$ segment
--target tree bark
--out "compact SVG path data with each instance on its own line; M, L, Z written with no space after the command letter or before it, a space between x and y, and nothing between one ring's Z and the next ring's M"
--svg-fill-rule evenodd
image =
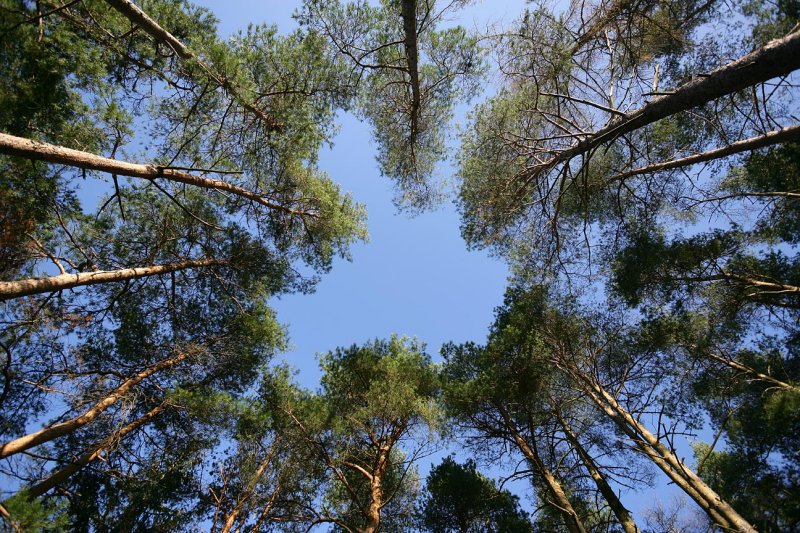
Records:
M151 366L126 380L113 391L81 415L66 421L40 430L8 442L0 446L0 458L4 458L50 441L76 430L91 422L141 382L154 374L179 363L188 357L187 352L181 352L176 355Z
M755 528L750 524L699 477L691 470L668 448L654 435L616 401L617 400L593 379L579 371L567 370L577 380L580 387L602 411L611 418L624 434L628 436L643 453L650 459L678 486L684 490L709 516L718 525L729 530L745 533L756 533Z
M611 120L608 125L593 133L589 134L569 148L563 150L546 161L532 167L520 175L521 179L530 180L560 164L565 163L623 135L678 113L704 104L713 100L776 77L787 75L800 67L800 31L794 31L788 35L771 41L761 48L734 61L696 78L680 86L670 93L655 98L637 110Z
M73 274L63 274L42 278L34 278L12 281L0 281L0 301L31 295L58 291L76 287L134 279L195 268L225 265L226 261L215 259L197 259L144 267L138 267L109 271L84 272Z
M153 164L138 164L104 157L82 151L42 142L0 133L0 153L90 170L101 171L124 176L153 180L162 179L208 189L226 192L254 201L271 209L294 215L307 216L316 216L312 213L293 209L270 201L256 193L223 181L194 175L190 173Z
M707 353L703 355L715 361L719 362L741 372L751 376L755 379L769 383L781 389L789 390L800 395L800 387L787 383L771 376L760 372L748 366L713 353Z
M376 533L379 529L381 521L381 514L384 503L383 498L383 480L388 464L388 457L392 446L385 446L380 448L375 467L370 482L370 502L367 511L367 524L363 533Z
M41 496L53 488L65 482L74 474L98 458L116 442L144 425L170 406L168 402L164 401L139 419L126 425L99 443L90 451L75 459L69 464L27 490L28 496L32 499Z
M276 440L271 446L265 457L258 466L254 474L252 479L244 493L240 495L233 510L227 515L222 529L219 533L229 533L234 525L236 520L239 516L245 503L250 499L258 483L264 472L271 462L278 445Z
M560 482L544 463L535 449L524 439L519 430L505 409L500 406L499 411L517 447L533 468L545 482L553 498L553 505L561 515L570 533L588 533L570 502L568 497Z
M633 176L684 167L699 163L707 162L743 152L800 139L800 125L796 125L772 131L762 135L731 143L724 147L677 159L634 169L619 173L609 178L606 183L609 184L627 179Z
M564 418L557 414L558 420L563 429L568 441L586 467L599 490L603 496L622 527L626 533L640 533L639 529L628 511L621 502L592 458L580 443L577 436Z
M266 126L269 131L281 131L285 125L275 121L254 105L242 92L240 88L235 86L229 79L219 73L210 65L202 60L199 56L176 37L163 28L143 11L129 0L106 0L107 3L128 19L132 23L143 30L157 41L168 46L184 61L199 66L212 81L222 88L244 108L260 119Z
M403 20L404 38L404 46L407 58L408 73L410 77L410 83L412 91L412 100L410 110L410 138L412 145L416 142L416 138L418 131L418 121L421 105L421 92L418 65L418 47L416 13L416 0L401 0L401 15Z

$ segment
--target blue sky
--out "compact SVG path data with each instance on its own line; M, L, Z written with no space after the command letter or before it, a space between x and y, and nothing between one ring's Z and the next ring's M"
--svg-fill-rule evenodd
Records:
M412 217L397 212L392 202L392 183L380 176L369 126L349 114L341 115L341 128L332 148L322 151L319 165L359 202L367 206L370 241L352 248L352 262L337 261L332 271L323 277L314 294L285 296L273 303L281 321L288 326L292 350L284 355L285 360L300 370L300 382L313 389L319 378L315 354L377 337L384 338L394 333L416 337L428 344L429 352L435 356L443 343L449 341L483 340L492 319L494 308L502 302L508 271L503 263L480 252L468 252L459 232L459 218L452 203L447 203L434 212ZM220 20L220 33L224 37L252 23L275 23L282 33L297 27L291 15L301 3L287 0L266 2L254 0L202 0L194 3L209 8ZM521 13L526 3L522 0L503 2L479 2L460 14L458 22L468 27L485 27L488 22L502 18L508 22ZM448 179L453 170L446 164L442 170ZM457 120L463 121L466 106L462 106Z
M484 341L496 307L501 304L509 270L502 261L488 257L485 252L468 251L459 231L459 217L451 201L436 211L413 217L398 213L392 202L392 183L380 176L369 126L350 115L341 115L341 129L332 148L321 152L319 166L367 208L370 241L352 248L352 262L337 260L332 271L322 277L315 293L308 295L289 295L273 302L280 321L287 326L292 347L282 358L299 371L298 380L307 388L316 388L320 376L315 355L342 346L397 334L415 336L428 345L428 352L438 360L438 350L444 342ZM224 38L251 23L275 23L281 32L289 32L297 26L291 15L301 2L290 0L194 0L195 4L206 7L220 19L220 33ZM525 0L479 1L461 11L457 22L469 28L486 29L489 25L501 28L520 16L526 5ZM623 494L624 502L631 507L643 526L642 511L660 499L667 507L677 491L663 480L653 490ZM507 487L519 493L527 509L531 510L529 483L520 480ZM423 475L450 450L446 450L419 465ZM469 106L463 105L457 112L456 123L463 123ZM452 166L444 165L444 178L454 182ZM503 474L497 467L486 472L495 477ZM486 86L486 94L491 94L492 86Z

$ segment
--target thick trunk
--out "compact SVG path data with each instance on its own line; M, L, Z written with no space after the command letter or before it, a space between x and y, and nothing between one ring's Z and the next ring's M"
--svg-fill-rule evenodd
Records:
M569 443L576 452L587 469L590 475L622 527L626 533L640 533L640 532L629 512L623 505L590 455L583 447L567 422L561 416L557 416L558 420L562 427Z
M572 372L573 376L579 380L584 391L600 409L604 411L647 457L651 459L675 484L684 490L709 516L718 525L729 530L745 533L756 533L755 528L751 525L689 468L668 448L654 435L616 401L616 399L592 379L581 373Z
M189 354L182 352L177 355L151 366L126 380L112 392L81 415L66 421L40 430L8 442L0 446L0 458L4 458L50 441L76 430L91 422L107 409L128 393L137 385L147 378L186 359Z
M537 451L524 439L516 425L505 410L501 408L500 413L507 428L511 433L517 447L533 468L536 473L543 479L553 499L553 505L561 515L570 533L588 533L570 502L568 497L560 482L541 459Z
M143 30L157 41L168 46L182 59L188 63L199 66L212 81L222 88L244 108L259 118L266 126L269 131L279 131L283 129L284 125L275 121L254 105L250 99L243 94L241 89L232 84L230 80L216 71L213 67L202 60L199 56L176 37L163 28L143 11L129 0L106 0L108 4L118 11L132 23Z
M379 529L381 521L381 513L384 503L383 484L383 480L388 464L388 459L391 448L390 446L386 446L380 448L377 460L370 481L370 502L367 511L367 524L363 533L376 533Z
M254 201L271 209L294 215L313 216L313 213L295 210L269 201L258 194L220 180L197 176L188 172L152 164L138 164L104 157L74 149L0 133L0 153L91 170L101 171L123 176L148 179L162 179L208 189L226 192Z
M800 31L794 31L788 35L771 41L761 48L734 61L703 75L698 76L667 94L655 98L637 110L611 120L608 125L591 134L546 161L531 168L519 177L530 180L560 164L565 163L623 135L673 115L762 82L788 74L800 67Z
M34 278L12 281L0 281L0 301L31 295L53 292L83 286L112 282L117 282L179 271L194 268L224 265L225 261L214 259L199 259L180 261L167 264L107 271L84 272L73 274L63 274L42 278Z
M28 496L33 499L41 496L53 488L65 482L74 474L97 459L115 443L134 431L146 424L160 413L169 407L169 403L165 401L140 418L126 425L95 446L92 450L79 457L73 459L68 465L53 473L49 477L27 490Z
M633 176L685 167L699 163L707 162L740 153L800 139L800 125L796 125L772 131L763 135L739 141L734 142L724 147L685 157L629 170L615 175L607 179L608 184L621 181Z

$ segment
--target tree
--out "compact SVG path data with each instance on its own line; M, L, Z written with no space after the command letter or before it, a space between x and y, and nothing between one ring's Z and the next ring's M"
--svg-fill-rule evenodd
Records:
M607 521L603 508L595 508L586 502L605 501L616 522L626 531L637 531L636 525L609 482L613 470L617 479L642 483L642 475L619 464L605 465L592 454L614 457L613 447L603 443L601 424L587 399L572 389L568 380L553 363L551 347L541 327L551 316L544 289L529 291L509 290L504 308L499 309L485 346L467 345L448 345L443 350L446 360L445 373L447 377L446 398L450 410L474 446L481 449L515 450L523 458L526 467L521 474L530 477L542 507L541 516L548 516L554 527L565 528L571 532L592 530ZM590 452L573 425L597 443L597 449ZM594 488L585 485L586 478L593 480ZM563 331L568 338L575 331Z
M359 347L341 348L320 357L324 373L320 394L312 395L280 382L270 385L269 390L296 436L294 440L306 448L306 457L321 470L325 491L322 504L316 508L308 501L305 519L311 524L330 523L340 530L369 532L401 530L412 517L416 486L415 461L431 448L442 420L437 400L439 392L438 372L419 343L394 336L389 341L377 340ZM311 471L315 466L305 466Z
M349 65L350 83L358 87L357 111L371 123L378 147L378 161L383 174L396 182L398 191L395 202L400 207L419 211L442 201L441 180L435 179L437 163L446 157L445 138L455 104L476 95L483 65L482 53L477 38L459 26L437 29L448 16L466 3L462 0L450 2L440 9L435 0L384 0L376 7L362 0L347 3L307 0L301 18L303 23L325 35Z
M426 481L425 492L419 505L418 513L421 530L436 533L447 533L452 532L465 533L481 531L532 532L532 526L528 516L519 506L518 497L504 489L498 489L495 483L478 472L474 460L469 460L463 464L458 463L449 455L439 464L433 467Z
M226 44L216 37L215 21L205 11L174 2L150 2L148 14L129 3L117 3L125 17L102 2L51 4L5 1L0 53L8 68L2 82L2 146L3 250L2 274L4 371L0 396L4 470L29 501L58 488L73 523L106 529L109 523L163 527L188 519L184 507L196 502L197 462L218 443L200 428L196 411L175 399L194 394L239 397L283 341L283 333L264 300L278 293L309 289L337 255L346 256L350 243L365 236L363 211L314 165L316 153L330 129L334 107L347 99L338 85L335 66L320 36L302 32L279 38L274 28L256 27ZM86 207L76 197L77 184L88 176L109 175L106 198ZM127 162L139 150L150 165ZM307 265L308 279L297 272L299 264Z
M701 58L691 56L689 44L695 32L701 32L713 3L678 2L674 4L610 2L588 13L575 8L558 14L541 7L524 15L518 33L505 39L502 68L507 81L500 93L475 110L472 125L462 139L460 203L463 235L474 247L490 246L532 270L584 273L588 248L613 248L627 229L650 225L660 213L669 216L674 205L695 209L690 199L717 195L699 165L757 148L791 141L796 133L791 114L792 84L768 81L799 68L788 57L799 38L795 28L768 42L743 36L750 49L731 62L730 50L718 51L705 42ZM792 9L775 13L745 13L765 29L781 27ZM764 83L775 89L772 98L750 98ZM647 21L626 32L619 19ZM771 72L772 55L782 66Z

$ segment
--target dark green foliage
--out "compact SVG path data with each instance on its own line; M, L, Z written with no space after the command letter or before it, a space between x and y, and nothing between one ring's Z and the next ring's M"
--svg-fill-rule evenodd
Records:
M474 461L470 460L463 464L459 464L451 457L447 457L439 464L433 467L427 479L425 489L418 511L420 529L434 533L500 532L519 533L533 532L528 515L520 508L518 498L507 490L498 489L493 481L478 472Z

